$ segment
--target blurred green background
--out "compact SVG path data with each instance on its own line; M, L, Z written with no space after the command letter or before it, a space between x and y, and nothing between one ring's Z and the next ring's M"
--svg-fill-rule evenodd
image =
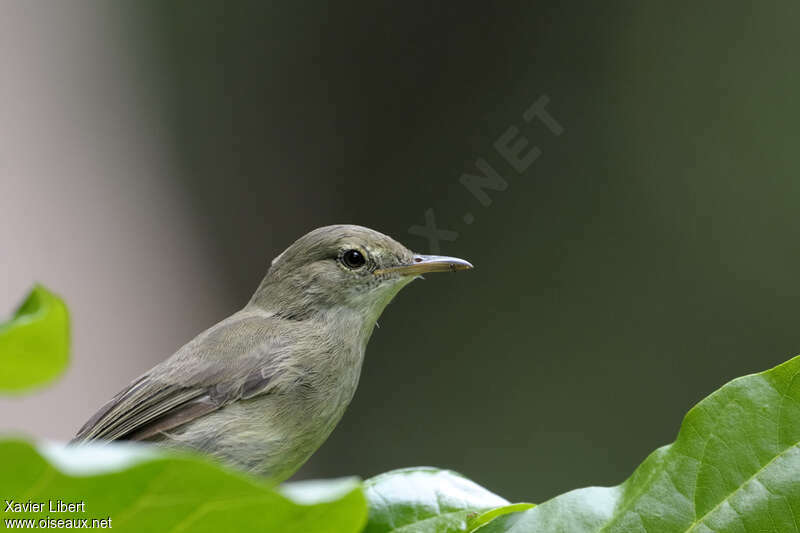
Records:
M407 232L433 208L439 227L460 234L440 252L470 259L477 269L462 275L436 275L408 287L386 311L372 339L357 395L333 436L300 472L299 477L368 476L399 466L430 465L453 468L511 500L540 501L578 486L619 484L652 449L675 439L682 416L692 405L733 377L771 367L800 351L796 303L800 294L797 204L800 197L800 69L800 4L793 2L648 2L358 3L164 2L116 3L107 15L123 27L137 78L161 106L149 119L162 131L161 144L176 164L157 178L185 200L195 242L176 241L171 248L206 248L218 267L213 278L216 299L204 298L205 285L181 293L161 290L159 299L187 312L188 323L141 364L141 372L207 326L245 303L274 256L308 229L332 223L358 223L386 232L419 252L430 251L428 240ZM492 144L510 126L516 126L543 154L519 175L499 157ZM458 181L483 156L509 181L507 191L488 191L492 205L482 206ZM549 111L566 129L559 137L521 115L543 93L550 97ZM138 372L98 380L103 394L112 394ZM131 285L146 285L159 274L155 255ZM93 398L71 406L79 423L98 405ZM173 331L167 319L138 332ZM114 352L104 354L111 369Z

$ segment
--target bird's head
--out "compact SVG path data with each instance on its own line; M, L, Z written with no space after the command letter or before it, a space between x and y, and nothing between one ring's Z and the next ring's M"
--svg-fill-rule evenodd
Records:
M364 319L374 321L397 292L415 278L425 273L462 270L472 268L470 263L459 258L416 254L395 240L375 230L355 225L333 225L316 229L300 238L274 259L264 280L251 301L273 312L303 319L311 313L350 309L362 315Z

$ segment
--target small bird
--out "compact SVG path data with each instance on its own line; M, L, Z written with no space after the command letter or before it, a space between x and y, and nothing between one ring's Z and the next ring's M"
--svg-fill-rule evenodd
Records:
M471 263L458 258L416 254L386 235L359 225L333 225L312 230L275 258L247 306L203 332L164 361L139 377L102 407L78 432L73 442L113 440L148 441L167 446L189 448L212 456L227 465L264 476L277 484L289 477L326 441L352 399L358 383L366 347L379 315L400 289L423 273L471 269Z

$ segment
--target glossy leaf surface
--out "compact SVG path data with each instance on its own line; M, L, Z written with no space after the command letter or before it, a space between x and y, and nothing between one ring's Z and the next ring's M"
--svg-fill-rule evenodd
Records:
M60 298L41 286L36 285L32 290L10 320L0 325L0 392L17 393L51 381L65 370L69 359L69 318L66 306Z
M746 376L732 381L699 403L685 417L676 441L653 452L622 485L609 488L584 488L561 495L526 512L499 518L481 529L481 533L612 532L636 533L671 532L794 532L800 530L800 356L763 373Z
M11 440L0 442L0 492L3 498L21 503L43 502L44 512L1 512L1 520L30 518L93 519L111 519L110 525L116 531L147 532L174 531L208 532L231 531L253 531L293 533L356 533L362 530L367 516L367 508L360 482L354 479L317 482L315 488L300 486L294 487L294 501L258 480L225 470L198 458L183 456L167 456L143 446L116 444L112 446L65 447L60 445L38 449L26 442ZM49 507L60 500L67 503L84 502L83 512L52 512Z
M396 470L375 477L365 482L365 492L370 505L369 520L365 533L418 533L435 532L448 533L473 531L478 527L505 513L527 509L530 504L510 505L508 501L454 472L432 468L421 467Z

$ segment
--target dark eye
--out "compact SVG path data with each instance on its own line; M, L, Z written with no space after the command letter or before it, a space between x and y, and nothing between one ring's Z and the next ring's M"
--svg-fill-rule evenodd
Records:
M366 262L364 255L360 251L353 249L344 252L341 259L345 266L352 269L356 269L362 267Z

